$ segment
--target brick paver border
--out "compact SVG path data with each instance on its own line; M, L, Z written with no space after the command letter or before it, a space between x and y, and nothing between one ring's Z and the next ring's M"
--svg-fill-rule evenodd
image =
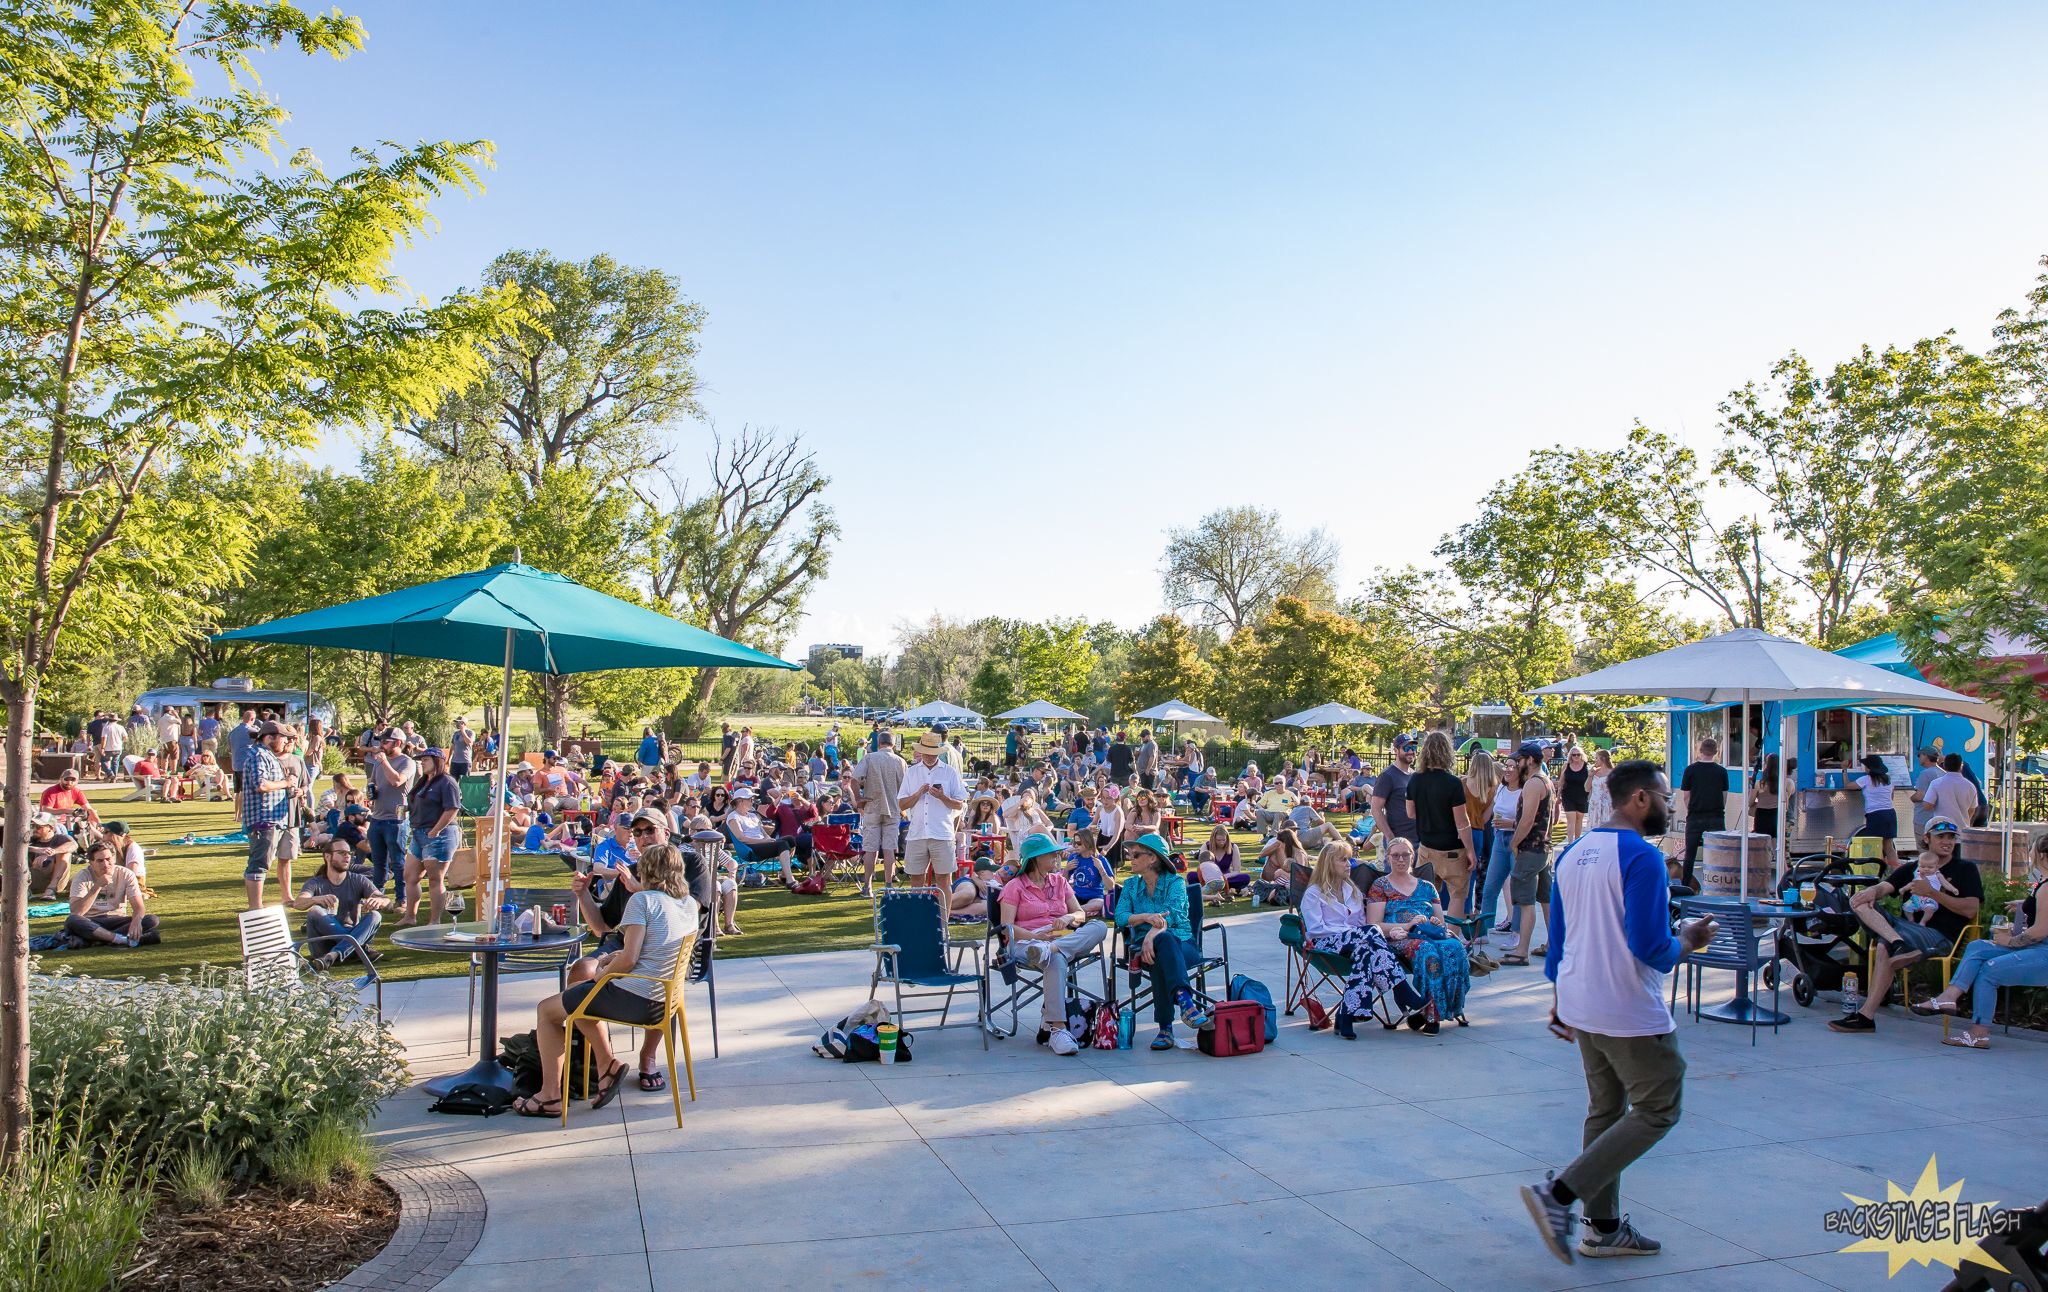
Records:
M457 1167L403 1154L392 1154L385 1162L378 1175L397 1195L402 1213L396 1230L384 1250L331 1287L380 1292L425 1292L441 1283L478 1246L487 1212L486 1199L477 1184Z

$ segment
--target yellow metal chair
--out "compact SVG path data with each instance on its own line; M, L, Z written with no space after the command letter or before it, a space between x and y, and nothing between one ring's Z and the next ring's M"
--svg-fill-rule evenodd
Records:
M682 1126L680 1091L674 1079L675 1063L675 1037L681 1035L685 1070L692 1102L697 1100L685 1007L685 988L698 935L693 931L680 945L672 972L665 979L643 974L615 973L603 975L574 1011L565 1018L561 1081L563 1092L563 1125L567 1124L568 1099L566 1089L567 1066L574 1029L580 1020L626 1026L642 1030L658 1027L662 1029L670 1089L678 1128ZM657 1022L644 1024L612 1019L586 1013L586 1009L605 984L630 977L663 984L663 1017ZM590 1063L584 1065L583 1098L591 1097Z
M1940 984L1938 991L1945 991L1967 944L1981 935L1979 924L1973 920L1961 930L1945 955L1929 957L1897 968L1896 973L1902 1004L1910 1010L1912 1003L1910 984L1913 969L1923 966L1935 966L1939 968ZM1873 974L1876 944L1874 939L1866 965L1866 974ZM1947 1036L1952 1015L1943 1014L1943 1034Z

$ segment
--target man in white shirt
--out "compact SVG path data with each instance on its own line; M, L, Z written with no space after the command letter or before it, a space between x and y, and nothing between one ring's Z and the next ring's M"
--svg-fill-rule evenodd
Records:
M907 884L922 887L944 887L954 868L956 819L969 794L958 769L940 760L946 741L934 731L928 731L920 737L915 750L917 760L905 771L897 800L909 824L903 858Z
M1933 746L1924 746L1918 752L1918 765L1913 788L1913 826L1916 837L1923 832L1927 821L1933 814L1926 795L1931 786L1941 775L1940 756Z
M1942 816L1966 825L1973 820L1982 800L1977 788L1962 771L1962 760L1959 754L1949 753L1942 760L1943 773L1932 781L1924 795L1928 808L1928 821Z
M1578 1046L1590 1096L1582 1152L1564 1171L1520 1191L1548 1249L1564 1263L1573 1263L1571 1206L1583 1198L1588 1231L1578 1243L1577 1254L1600 1257L1656 1254L1661 1244L1636 1232L1619 1211L1620 1173L1662 1139L1679 1119L1685 1065L1661 987L1682 954L1703 948L1715 932L1712 920L1690 921L1675 938L1668 929L1668 871L1661 853L1643 837L1662 835L1668 825L1669 782L1656 764L1631 759L1617 766L1608 779L1613 806L1608 825L1585 834L1558 856L1552 889L1546 974L1555 985L1550 1030Z

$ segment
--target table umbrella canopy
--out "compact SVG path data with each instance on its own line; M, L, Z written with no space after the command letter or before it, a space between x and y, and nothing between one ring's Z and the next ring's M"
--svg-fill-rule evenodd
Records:
M1988 721L1996 719L1996 707L1947 689L1752 628L1744 627L1538 689L1536 695L1646 695L1723 705L1831 698L1844 704L1888 704Z
M1222 720L1177 700L1170 700L1130 716L1132 720L1145 720L1159 722L1187 722L1220 724Z
M901 720L904 724L917 724L937 721L960 720L982 717L976 711L942 701L931 701L906 711Z
M495 665L506 664L508 629L512 635L512 668L536 673L568 674L612 669L705 666L797 669L801 666L584 586L564 576L517 564L506 564L215 635L212 640L272 642Z
M1027 719L1051 719L1086 720L1086 716L1049 701L1035 700L995 716L1001 721L1011 721Z
M1359 725L1391 725L1391 721L1341 703L1330 702L1293 714L1272 720L1273 724L1304 728Z

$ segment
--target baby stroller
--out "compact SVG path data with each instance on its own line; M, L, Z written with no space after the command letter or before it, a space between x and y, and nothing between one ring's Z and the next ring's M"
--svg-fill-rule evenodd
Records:
M1814 914L1785 922L1776 935L1776 958L1762 970L1765 987L1776 987L1781 961L1791 966L1791 993L1801 1006L1811 1006L1818 991L1841 991L1845 973L1858 970L1866 961L1868 934L1849 907L1849 899L1858 889L1879 882L1877 875L1851 873L1852 861L1843 855L1822 853L1801 858L1788 868L1783 886L1794 889L1808 882L1815 884Z

